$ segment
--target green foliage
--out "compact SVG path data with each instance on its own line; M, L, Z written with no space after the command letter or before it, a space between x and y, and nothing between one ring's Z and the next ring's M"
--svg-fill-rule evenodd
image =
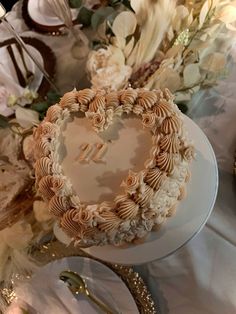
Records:
M78 22L84 26L87 27L91 25L91 20L93 13L93 11L86 8L87 7L82 7L79 12L79 13L77 17Z
M111 24L118 13L113 9L119 7L119 5L123 5L129 9L133 11L133 10L130 5L130 1L128 0L109 0L108 2L108 6L103 6L94 11L89 9L84 6L81 7L77 17L78 23L83 25L83 26L87 27L91 25L94 30L96 30L98 26L106 20L108 20ZM70 0L71 7L80 7L81 5L81 1L77 0ZM77 3L78 1L78 6L75 6L74 2Z
M62 95L57 94L55 91L51 90L47 93L46 99L49 104L54 104L58 102L60 100L61 96Z
M95 12L92 16L91 21L91 25L94 30L96 30L99 25L105 21L105 19L115 11L113 7L108 6L106 7L102 7L95 11Z
M43 112L47 110L49 106L49 105L46 101L44 102L39 102L32 104L31 109L36 111L39 112Z
M0 128L5 128L9 127L9 122L7 118L0 114Z
M46 112L48 111L43 111L45 112L40 112L39 115L39 120L42 121L46 115ZM49 108L49 107L48 106L48 108Z
M69 0L69 4L71 8L80 8L82 4L82 0Z
M109 24L112 25L114 20L119 13L120 12L115 11L107 17L108 26Z
M59 102L61 96L57 94L57 93L52 90L50 90L47 94L45 99L44 101L40 101L36 102L31 105L31 109L36 111L39 112L39 118L41 121L44 117L46 113L48 108L52 105L58 102Z

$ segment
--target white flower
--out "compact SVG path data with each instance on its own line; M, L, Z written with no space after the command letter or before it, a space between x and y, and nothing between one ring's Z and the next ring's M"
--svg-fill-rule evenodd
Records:
M14 107L12 106L16 105L17 101L17 97L13 94L9 95L9 96L7 100L7 105L10 107Z
M106 50L102 48L96 51L92 51L89 55L87 65L87 69L91 77L92 87L100 89L103 88L109 91L113 90L117 90L124 87L128 80L132 72L132 67L125 65L125 58L122 50L118 48L113 46L109 46Z
M87 65L87 69L91 75L96 73L97 70L108 66L116 64L117 65L124 65L125 63L125 58L123 53L121 49L117 47L111 45L106 48L107 49L101 48L96 51L91 51L88 57Z
M37 98L38 96L37 92L30 90L27 88L25 88L22 95L21 96L17 96L14 94L10 94L10 92L4 87L6 86L1 85L0 88L0 114L7 117L14 113L15 109L15 107L18 103L20 106L24 106L27 104L31 104L33 100Z
M124 65L120 67L117 66L117 65L113 65L115 66L112 66L101 69L98 70L96 75L93 76L91 80L92 84L92 87L97 89L101 89L103 88L108 91L113 91L118 90L124 87L128 80L132 72L132 68L128 66Z
M0 86L0 114L1 114L6 117L11 115L13 112L13 110L12 109L8 107L8 101L10 94L8 90L3 86Z
M26 104L30 104L34 101L33 100L37 98L38 96L37 92L36 92L32 90L27 89L29 88L25 88L25 89L22 96L17 99L17 104L22 105L20 106L25 106Z
M27 88L24 90L23 96L27 99L27 100L32 101L38 97L38 93L35 91L31 90Z
M108 60L111 55L110 51L108 49L104 49L102 48L96 51L91 51L88 57L87 65L87 69L91 76L95 74L97 70L97 69L104 68L107 66Z
M216 11L215 17L225 24L227 29L234 31L236 31L236 5L235 1L233 1L227 5L227 1L224 6L224 3L221 8L219 5L219 9L217 13Z

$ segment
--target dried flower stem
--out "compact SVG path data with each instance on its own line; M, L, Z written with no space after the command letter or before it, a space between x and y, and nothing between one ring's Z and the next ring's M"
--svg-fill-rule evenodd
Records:
M205 28L207 24L210 20L212 17L214 13L214 10L211 16L210 13L212 9L213 3L213 2L214 1L210 0L211 2L210 7L208 11L204 22L201 28L200 29L195 31L193 35L190 39L189 43L184 47L182 54L188 49L194 39L196 38L197 34L198 34Z

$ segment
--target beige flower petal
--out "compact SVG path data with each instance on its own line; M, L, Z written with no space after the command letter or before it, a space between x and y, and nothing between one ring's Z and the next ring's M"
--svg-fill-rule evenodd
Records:
M231 5L226 5L228 6L223 7L223 9L218 13L217 18L221 21L226 24L233 23L235 20L236 22L236 7Z
M141 11L142 7L142 6L144 3L144 1L140 0L130 0L130 3L132 8L135 12L137 14Z
M183 47L182 45L175 45L171 47L166 53L165 57L168 58L176 58L178 54L182 53Z
M134 46L134 38L133 36L125 47L124 50L124 54L126 58L129 56Z
M19 106L17 106L15 113L17 122L24 128L29 128L37 124L39 124L39 116L38 112L35 111L30 109L26 109Z
M179 88L181 84L181 82L179 74L174 70L170 68L166 68L161 72L159 77L158 78L154 87L162 89L167 88L172 92L173 92Z
M203 25L207 16L209 9L211 4L209 0L206 0L203 5L200 12L199 17L199 23L198 27L200 30Z
M122 12L115 18L115 19L112 26L112 30L116 37L120 37L125 38L130 35L134 33L137 23L136 17L135 16L132 12L126 11Z
M184 85L187 87L191 87L200 81L201 77L199 69L199 65L197 64L188 64L184 69L183 73L184 79Z
M208 71L214 72L218 72L224 69L226 63L226 59L224 55L220 53L216 52L216 53L209 55L205 56L201 62L200 67L205 70Z
M99 37L104 40L107 40L106 32L107 24L106 19L104 22L99 25L97 29L97 33L98 37Z
M226 26L227 29L232 31L236 31L236 27L229 23L227 23Z
M123 53L121 49L117 47L113 46L109 46L109 49L111 54L108 60L107 61L107 66L111 66L115 64L121 66L125 64L125 58Z

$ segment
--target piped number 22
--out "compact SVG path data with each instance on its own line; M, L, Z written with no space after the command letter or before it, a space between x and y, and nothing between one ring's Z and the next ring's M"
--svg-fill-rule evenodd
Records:
M107 144L103 143L99 143L91 144L85 143L80 146L80 153L76 160L77 162L77 160L82 163L88 163L92 161L98 163L105 163L105 161L103 158L107 150Z

